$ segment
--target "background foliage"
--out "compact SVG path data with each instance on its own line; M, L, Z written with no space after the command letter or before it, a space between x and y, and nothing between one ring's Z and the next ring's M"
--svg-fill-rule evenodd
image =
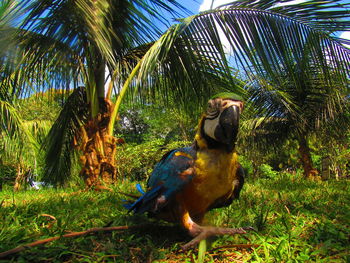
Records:
M134 183L145 183L158 159L169 150L191 144L195 132L200 110L212 94L223 89L239 91L245 96L246 106L241 121L241 130L237 149L241 163L246 173L246 182L241 199L234 202L230 207L210 212L205 222L212 225L240 226L253 225L258 231L237 237L221 237L209 241L205 260L211 262L249 261L254 262L349 262L350 174L349 49L343 46L349 41L337 38L335 32L349 29L349 4L340 5L339 0L311 1L289 5L280 5L279 1L236 1L222 9L212 10L179 21L161 36L141 11L127 4L123 14L128 22L114 20L115 15L107 16L103 5L113 1L95 1L94 9L89 6L90 1L17 1L25 6L30 5L33 12L19 32L15 30L18 9L10 9L16 1L5 0L0 3L0 186L0 251L38 239L98 226L149 223L149 227L139 231L109 233L69 240L59 240L45 247L35 248L14 256L11 261L127 262L195 262L197 255L196 250L185 253L178 252L179 244L188 237L176 226L155 222L143 215L130 216L122 207L123 193L136 193ZM114 92L119 93L127 78L133 86L126 94L129 104L122 104L117 125L112 127L119 138L117 153L118 185L111 185L112 191L98 193L81 191L84 184L79 176L79 163L73 163L72 176L65 174L66 183L62 189L48 188L16 192L11 189L18 174L36 175L34 180L49 180L51 175L43 170L45 149L42 143L71 91L62 92L61 88L77 87L83 78L88 93L91 115L95 116L99 110L98 94L103 97L106 93L104 82L106 66L110 73L116 72ZM300 146L308 148L313 166L321 173L313 179L320 179L328 171L331 177L323 181L310 181L302 179L303 165L300 161ZM173 14L174 1L140 1L140 8L149 15L160 14L156 8L145 3L151 2L166 9ZM225 53L220 33L224 34L231 47L230 54ZM119 42L110 28L123 33L123 40ZM74 12L77 23L73 23L66 15ZM66 149L73 150L72 141L65 141ZM56 164L58 156L54 154L51 159ZM112 15L118 9L110 7ZM128 4L133 1L117 1ZM46 90L49 86L57 90ZM67 163L63 160L61 168Z

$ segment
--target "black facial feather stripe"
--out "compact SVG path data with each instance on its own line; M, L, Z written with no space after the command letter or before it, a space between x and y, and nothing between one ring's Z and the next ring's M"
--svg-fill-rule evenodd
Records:
M219 115L219 113L217 113L213 116L209 116L211 115L205 117L205 120L212 120L216 119Z

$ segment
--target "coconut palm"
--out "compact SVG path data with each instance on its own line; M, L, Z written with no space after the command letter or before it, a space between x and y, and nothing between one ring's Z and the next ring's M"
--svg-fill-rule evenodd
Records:
M309 136L323 130L328 126L340 133L348 130L350 124L348 116L349 106L348 96L349 92L350 62L350 50L342 44L349 44L348 40L337 38L335 32L347 30L350 24L348 8L350 4L340 4L340 0L322 2L306 1L300 4L288 5L279 1L238 1L184 20L186 27L181 33L181 39L185 39L192 44L201 41L201 50L214 46L213 52L220 52L220 45L215 46L218 33L220 41L230 47L229 59L231 66L237 68L242 72L240 76L249 83L246 89L251 108L254 108L253 116L255 120L252 132L247 134L259 144L266 146L280 146L288 139L297 139L299 146L299 153L305 176L308 177L318 172L313 167L308 141ZM140 72L148 72L146 68L141 68ZM217 57L212 56L213 60L218 63Z
M248 89L251 105L255 112L250 116L254 118L252 129L246 135L246 139L252 141L266 149L268 146L279 147L285 143L287 139L296 139L299 145L298 149L301 163L306 177L317 174L312 163L308 137L330 128L336 132L332 134L328 132L329 136L345 132L349 129L350 121L347 114L349 110L349 64L350 53L348 49L340 44L349 42L332 36L334 32L349 28L349 12L335 1L327 1L321 4L309 1L293 6L281 6L277 2L269 1L269 3L260 2L248 4L251 8L264 9L268 16L273 16L277 13L284 14L277 19L282 21L287 17L294 20L283 26L277 20L272 24L266 19L247 22L258 25L251 27L246 24L244 30L237 31L242 36L231 40L234 47L233 52L238 58L243 58L239 64L248 68L251 84ZM322 9L337 12L333 21L329 21L329 12L317 11ZM253 46L254 50L240 43L243 36ZM347 19L336 20L346 14ZM241 3L235 3L236 7ZM252 34L258 36L253 38ZM247 62L242 61L249 58Z
M89 187L96 184L100 184L100 177L107 182L117 176L114 161L116 139L107 130L110 114L113 109L113 104L110 100L112 85L106 91L106 72L112 72L112 68L118 63L122 65L123 75L117 76L122 79L135 64L142 49L137 47L147 45L146 39L152 39L158 33L156 27L152 27L150 15L162 15L161 12L171 11L171 6L178 3L169 0L166 4L156 0L149 4L145 1L43 1L22 1L21 6L26 14L19 33L19 39L23 58L18 71L22 72L24 81L29 80L36 83L30 87L36 90L47 89L51 87L56 88L76 89L69 97L63 109L51 131L45 145L47 153L47 169L45 173L44 180L55 183L64 181L69 172L74 155L72 148L77 147L82 153L80 159L83 166L81 173ZM28 92L28 88L17 86L21 92ZM104 41L95 42L95 35ZM84 85L78 89L79 84Z
M296 140L298 143L298 150L300 162L304 171L304 177L310 177L319 173L314 167L311 156L311 152L309 144L310 140L322 142L326 141L335 140L342 134L346 134L350 127L349 110L349 103L344 85L328 84L318 81L311 75L304 75L298 79L302 88L289 80L286 75L285 86L280 86L270 83L257 83L249 90L251 93L251 103L250 107L254 109L246 116L244 140L250 145L254 145L260 150L266 153L280 149L289 140ZM332 153L331 148L328 148L327 156ZM289 101L284 98L289 96ZM282 91L284 94L277 94ZM299 75L295 72L295 77ZM322 153L321 148L318 153Z
M190 98L195 102L200 96L193 97L193 93L199 92L196 88L208 91L222 83L227 82L222 73L217 70L218 65L201 64L199 59L184 43L176 42L177 49L171 52L173 57L159 57L168 54L168 49L173 47L170 38L178 34L183 26L177 28L156 42L156 45L163 45L161 52L151 47L160 34L154 20L166 24L163 13L168 12L174 16L179 14L172 10L177 6L182 13L185 9L174 0L164 1L153 0L115 1L107 0L101 1L81 0L49 1L38 0L36 1L21 1L20 6L25 12L24 21L19 29L17 38L21 63L12 71L22 77L14 84L11 78L7 80L16 88L15 93L22 95L30 94L32 90L39 91L50 88L74 90L69 96L56 122L51 129L44 147L47 152L47 169L45 173L44 180L54 183L63 183L70 174L70 168L75 155L73 149L78 149L82 154L79 158L83 167L81 173L88 187L95 186L100 187L101 181L110 182L116 178L115 155L117 139L113 135L113 129L121 99L125 93L129 84L137 88L128 95L140 94L142 98L152 97L154 93L166 86L183 101ZM157 79L151 76L144 77L143 82L126 79L129 75L133 76L141 66L156 71L159 77L161 70L163 76L170 73L175 65L169 63L162 69L139 62L147 51L149 56L156 56L156 60L169 61L184 68L188 67L187 76L172 73L173 79ZM154 90L138 89L147 82ZM113 94L119 95L115 104L111 99ZM184 89L171 89L182 84ZM196 63L196 68L189 66ZM209 81L213 84L208 86Z
M25 80L35 80L34 88L47 87L77 87L68 100L50 134L51 142L47 144L49 166L46 174L48 179L54 182L62 182L70 168L72 157L71 150L73 145L78 145L84 154L81 158L83 166L82 174L89 186L98 184L101 178L112 179L115 175L115 165L113 156L117 139L113 137L113 128L121 101L125 94L130 98L146 98L158 93L163 94L164 101L169 95L177 99L179 105L189 109L204 102L210 94L221 89L240 91L237 86L242 85L231 76L239 70L241 79L257 84L260 89L253 89L252 100L260 110L259 115L274 118L285 118L298 115L302 110L297 102L303 97L298 93L294 97L285 92L295 84L295 89L315 89L311 93L318 99L323 98L319 93L335 90L337 86L347 85L349 77L349 52L332 33L349 28L349 17L346 9L339 7L338 1L306 2L296 5L278 5L279 1L238 1L226 6L184 19L170 27L158 40L154 41L157 32L148 15L161 15L159 9L171 10L171 6L160 1L118 1L119 6L112 1L77 0L73 1L37 1L30 5L20 36L24 59L19 70ZM110 72L111 84L105 89L105 68ZM331 105L338 105L342 100L341 96L336 99L327 95ZM299 80L300 69L307 69L304 81ZM111 101L112 87L118 96L115 103ZM226 54L222 42L231 47L231 54ZM316 88L315 82L325 84L325 88ZM323 116L332 117L325 106ZM308 120L306 116L301 116L302 124ZM77 88L80 82L84 83L84 88ZM177 5L176 1L169 1L165 3Z
M20 189L25 180L26 174L34 167L37 160L37 156L39 145L35 137L38 133L39 129L38 124L22 120L22 117L19 111L19 104L18 95L16 91L16 84L19 78L19 72L15 70L19 61L17 56L18 48L18 42L16 42L15 34L17 33L16 28L18 25L21 14L21 10L17 2L13 0L5 0L0 3L0 95L0 154L1 164L11 167L16 170L16 177L15 190Z
M349 81L350 73L350 50L342 44L349 44L348 40L337 38L335 33L349 29L350 24L348 8L350 4L342 4L336 0L322 2L306 1L299 4L290 4L279 1L236 1L232 3L187 19L182 23L186 25L178 38L185 39L192 44L201 42L200 51L194 50L201 55L202 50L211 47L214 52L220 53L220 45L214 46L220 34L219 41L227 45L225 50L230 50L227 56L231 66L240 70L240 77L249 83L246 88L249 103L254 112L251 116L255 119L252 132L247 134L258 143L267 146L280 146L288 139L297 139L299 146L299 154L306 178L316 173L312 163L308 141L311 134L324 130L327 125L340 132L349 129L348 108ZM149 71L141 67L141 75ZM213 55L211 59L218 63L217 57ZM145 55L144 60L150 59Z

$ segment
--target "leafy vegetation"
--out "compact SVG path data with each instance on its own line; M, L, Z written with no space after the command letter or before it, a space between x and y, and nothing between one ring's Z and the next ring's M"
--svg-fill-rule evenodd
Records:
M96 234L71 239L63 238L41 247L34 247L8 258L9 261L24 262L32 261L41 262L160 262L191 262L197 258L197 250L192 250L184 253L179 250L180 246L190 238L179 226L157 222L142 215L130 215L122 206L123 195L118 192L134 192L135 183L123 179L123 184L115 187L112 192L82 192L75 189L46 189L38 191L14 192L8 188L0 193L1 206L0 215L1 223L0 248L1 252L39 239L60 235L74 231L82 231L93 227L147 224L143 228ZM257 230L242 236L216 238L207 241L207 248L204 262L346 262L350 260L348 252L350 248L349 240L350 232L350 181L330 181L324 182L306 181L290 174L281 174L273 179L247 180L240 200L235 201L230 207L214 210L206 216L206 223L215 225L240 226L252 226Z
M5 131L0 134L0 152L1 158L0 165L0 183L14 184L19 189L28 186L28 180L39 180L43 177L44 155L40 148L45 138L60 110L62 103L63 93L56 91L46 91L48 92L33 95L27 98L19 100L14 107L14 111L20 117L21 135L7 136Z
M121 105L119 121L115 127L117 136L123 138L128 143L135 143L139 144L146 141L150 141L159 139L163 139L166 143L184 140L192 140L198 120L198 116L195 116L177 108L175 102L169 102L166 104L160 99L146 105L138 103L127 104Z
M6 258L10 262L265 262L350 262L350 148L350 114L349 95L350 49L345 46L349 41L337 37L338 33L350 28L349 4L338 0L306 1L297 4L276 0L271 1L237 0L228 5L179 20L165 32L160 32L154 21L168 25L162 11L180 18L188 13L177 1L140 0L130 1L89 1L3 0L0 6L0 252L40 239L96 227L148 224L141 228L82 236L74 239L62 238L44 246L32 248ZM180 227L152 220L143 215L131 215L122 207L123 193L135 193L135 183L144 184L155 164L167 150L191 144L201 109L212 95L222 91L233 91L242 95L245 101L237 150L246 175L246 181L241 198L228 207L211 211L206 218L206 224L222 226L252 226L257 230L242 236L214 238L201 243L198 249L182 252L179 247L190 238ZM29 177L65 187L14 192L13 188L26 190ZM103 182L111 191L96 192L82 191L85 186L92 187ZM304 180L303 176L318 180Z
M13 100L22 95L51 88L83 90L79 109L68 105L49 134L47 144L50 149L46 162L46 170L53 182L62 184L70 178L70 167L75 155L70 152L79 149L81 155L82 174L88 187L99 185L101 180L112 181L117 168L114 163L115 147L114 127L123 97L147 103L155 97L165 101L176 97L176 106L196 113L211 95L219 91L233 91L244 95L254 111L248 116L253 124L249 138L258 138L254 143L268 145L272 141L281 144L288 140L297 140L300 158L303 162L305 177L316 173L310 155L309 139L316 132L327 127L347 128L348 107L347 98L349 63L349 49L342 45L346 40L335 37L335 33L347 29L350 23L347 8L350 4L340 4L338 0L332 0L320 2L308 1L298 4L275 1L236 1L228 5L180 20L161 35L154 21L166 24L162 11L174 16L183 15L187 12L177 1L126 1L119 5L112 1L106 0L91 3L87 0L46 2L42 0L27 1L16 4L8 0L9 5L4 5L4 10L21 11L22 23L14 27L16 34L12 42L16 43L16 51L2 56L6 67L2 70L4 77L0 88ZM70 118L79 120L79 125L66 125ZM231 49L229 54L222 48L224 40ZM109 151L99 156L99 144ZM6 26L8 19L5 15L1 21ZM77 147L66 147L70 143L77 143ZM335 137L334 133L328 132L327 137ZM57 143L58 138L62 140L67 143ZM269 137L276 138L267 143ZM84 87L77 88L82 82ZM58 170L56 160L60 163Z

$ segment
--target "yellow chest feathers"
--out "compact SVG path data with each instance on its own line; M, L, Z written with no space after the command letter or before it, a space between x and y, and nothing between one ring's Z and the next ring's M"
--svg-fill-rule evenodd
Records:
M205 149L205 150L197 152L197 158L195 162L195 171L196 175L193 180L192 189L200 196L210 202L214 201L218 198L223 196L232 191L234 187L234 182L236 178L236 171L238 166L237 155L236 153L226 153L219 150L213 150Z

